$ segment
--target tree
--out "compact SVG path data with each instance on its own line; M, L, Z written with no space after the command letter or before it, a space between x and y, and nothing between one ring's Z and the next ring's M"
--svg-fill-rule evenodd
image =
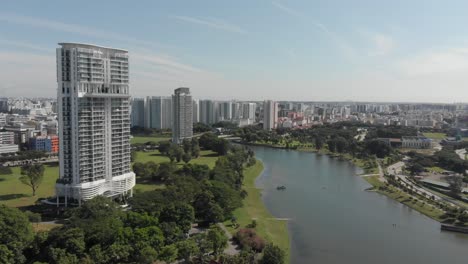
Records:
M425 171L425 168L421 165L418 163L414 163L407 167L408 170L412 176L420 174L420 173Z
M187 139L183 139L182 146L183 149L185 153L191 153L192 146L192 142L191 140L186 138Z
M182 159L186 164L189 163L192 158L190 153L184 153L182 157Z
M26 260L23 255L23 251L33 240L34 236L32 228L27 216L19 210L15 208L10 208L0 204L0 260L7 260L1 263L22 263Z
M180 258L185 260L185 262L189 262L192 256L193 256L199 253L199 249L194 240L188 239L189 240L184 240L177 243L176 246L178 253L178 258Z
M315 137L315 147L318 152L321 148L322 150L323 144L323 139L320 137Z
M264 248L263 252L263 256L261 260L260 259L260 264L281 264L285 263L285 253L282 249L277 246L270 244L269 244Z
M452 177L447 177L447 182L448 180L450 190L452 194L458 196L461 194L463 187L463 178L458 176L450 176Z
M208 133L206 133L201 136L198 141L199 141L199 146L204 149L208 150L212 150L215 142L216 142L217 138L218 137L214 134L210 132Z
M218 155L226 155L229 151L231 147L229 141L223 138L218 138L214 143L213 147L212 148L213 151L217 152Z
M144 163L140 162L135 162L133 165L133 169L134 173L138 176L146 176L145 173L145 169L146 167Z
M32 195L34 196L36 195L36 191L41 183L43 179L44 171L44 166L41 164L34 164L32 165L26 165L21 168L21 175L22 175L19 179L22 183L26 185L31 187L32 191Z
M227 247L228 241L228 239L225 234L219 227L216 227L209 230L207 236L208 241L212 244L214 255L216 256L223 252L223 250Z
M158 257L158 260L165 261L166 263L170 263L174 262L177 258L178 252L176 245L166 245L168 246L164 246L161 250Z
M159 149L160 153L164 155L168 155L168 152L170 148L171 144L169 141L163 141L159 142Z
M335 152L336 150L336 141L332 139L331 139L327 141L328 148L330 152Z
M191 143L191 156L197 158L198 158L200 154L200 151L199 142L197 138L192 138Z

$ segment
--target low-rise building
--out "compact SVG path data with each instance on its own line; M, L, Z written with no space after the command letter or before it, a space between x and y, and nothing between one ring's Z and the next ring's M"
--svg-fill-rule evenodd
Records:
M0 144L0 154L2 154L15 153L19 151L19 146L15 144Z
M38 136L31 138L29 143L30 147L31 150L44 151L52 153L58 153L59 147L59 143L58 136L52 135L54 136Z
M430 149L432 146L432 140L428 138L421 136L409 136L405 137L402 137L402 148L419 149Z

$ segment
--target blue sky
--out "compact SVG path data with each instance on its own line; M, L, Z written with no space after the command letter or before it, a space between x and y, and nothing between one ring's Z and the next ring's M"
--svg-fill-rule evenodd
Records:
M0 15L0 96L55 96L56 87L55 50L58 42L82 42L127 49L131 59L131 92L134 96L157 95L169 95L173 89L182 86L190 87L194 96L198 98L228 99L323 100L390 101L466 102L468 98L468 1L373 1L369 0L337 1L292 0L288 1L245 0L227 1L216 0L180 1L3 1Z

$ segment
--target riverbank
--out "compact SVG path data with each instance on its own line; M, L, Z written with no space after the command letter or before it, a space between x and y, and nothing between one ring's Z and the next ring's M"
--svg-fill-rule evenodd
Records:
M246 169L244 173L244 188L248 194L243 203L243 207L239 208L234 211L234 215L238 224L242 227L244 227L252 223L252 220L256 220L256 225L255 229L258 234L267 241L273 243L283 249L287 255L287 263L290 263L290 242L287 223L286 221L276 220L267 209L264 204L262 198L262 190L257 188L255 185L255 179L262 174L264 167L261 161L257 160L255 165ZM230 220L224 223L230 232L234 234L237 230L232 227Z
M378 193L386 196L415 210L422 214L427 216L432 219L439 222L443 222L445 220L441 217L444 215L444 211L441 210L432 204L432 201L420 195L411 195L405 192L400 190L393 186L385 184L378 179L378 176L371 176L367 177L361 177L373 186L373 190Z

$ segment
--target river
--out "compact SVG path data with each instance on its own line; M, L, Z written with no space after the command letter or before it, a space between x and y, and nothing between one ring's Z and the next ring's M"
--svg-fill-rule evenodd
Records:
M412 263L437 264L441 263L460 264L468 264L468 235L440 231L439 223L403 205L377 193L364 191L371 186L358 176L360 170L349 162L318 154L259 147L253 147L257 157L264 163L265 169L263 173L257 180L257 186L263 188L263 199L266 206L275 217L290 218L289 229L291 240L291 264L312 263L324 264L331 263L388 264L401 263ZM288 187L285 191L279 191L275 188L281 185Z

